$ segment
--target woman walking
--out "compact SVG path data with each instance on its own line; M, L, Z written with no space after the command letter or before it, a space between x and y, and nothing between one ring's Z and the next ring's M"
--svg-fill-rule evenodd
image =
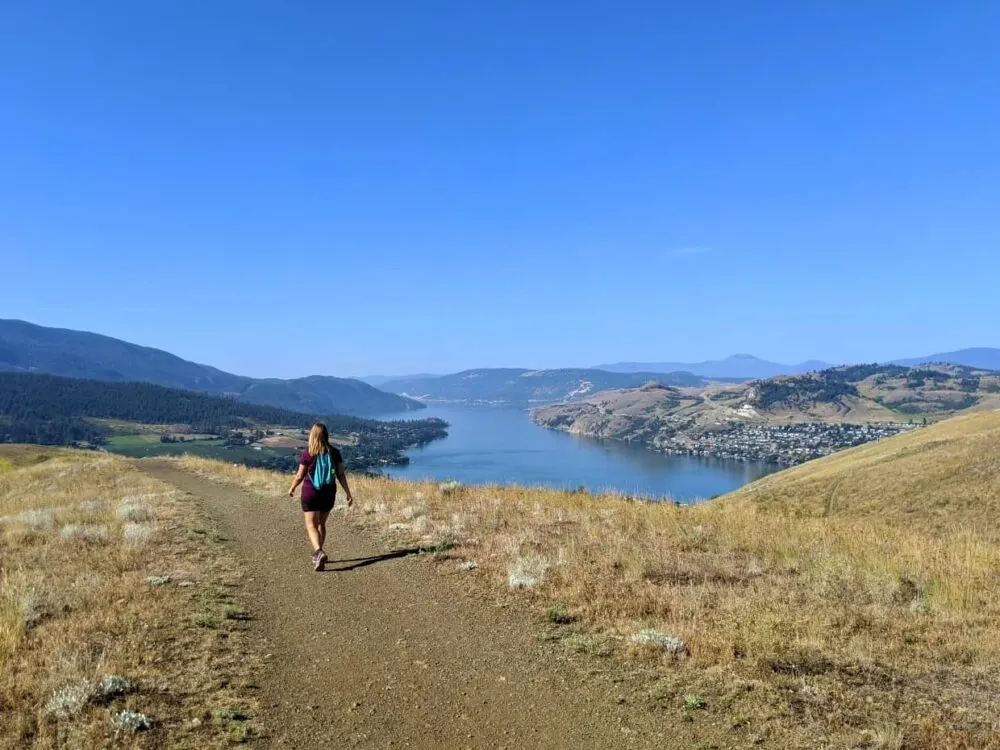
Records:
M336 493L335 477L344 489L349 507L353 504L353 497L347 481L342 455L338 449L330 444L327 427L318 421L311 429L308 440L308 448L301 454L299 468L292 485L288 492L289 497L294 496L295 489L301 484L301 507L304 514L306 530L314 550L311 560L315 571L323 571L328 558L324 550L327 518L335 503Z

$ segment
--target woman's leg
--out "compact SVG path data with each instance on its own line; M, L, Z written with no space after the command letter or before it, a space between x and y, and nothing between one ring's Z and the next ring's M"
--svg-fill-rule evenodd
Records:
M319 530L319 516L326 515L319 512L305 511L304 516L306 529L309 539L312 544L314 553L322 548L322 541ZM325 525L324 527L324 535L325 533Z
M318 512L315 514L319 545L320 549L324 549L326 534L326 523L330 512Z

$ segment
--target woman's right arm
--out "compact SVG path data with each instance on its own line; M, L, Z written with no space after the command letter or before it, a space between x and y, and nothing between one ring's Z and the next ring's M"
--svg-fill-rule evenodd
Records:
M306 473L306 466L302 464L299 464L298 471L288 492L289 497L293 496L296 489L303 481Z

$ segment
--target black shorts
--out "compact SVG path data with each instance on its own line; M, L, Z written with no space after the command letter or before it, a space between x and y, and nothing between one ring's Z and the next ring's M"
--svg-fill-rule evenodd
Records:
M303 512L329 512L334 508L336 492L320 492L310 496L301 498L301 507Z

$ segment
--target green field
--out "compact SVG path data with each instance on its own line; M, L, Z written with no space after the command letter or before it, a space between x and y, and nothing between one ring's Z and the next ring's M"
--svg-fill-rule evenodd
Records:
M131 434L117 435L108 439L107 446L112 450L141 448L145 447L161 445L160 434L144 433L146 434ZM209 436L205 439L200 439L196 442L200 444L213 444L222 445L222 439ZM187 445L193 442L190 436L185 436L185 442L180 444Z
M190 455L236 463L256 464L289 458L299 454L295 448L274 448L262 446L258 443L249 445L226 446L222 436L209 434L186 432L188 428L184 425L134 423L118 420L99 420L100 424L112 431L104 446L110 452L133 458ZM298 429L262 425L260 429L282 431L292 435L298 433ZM174 438L169 442L161 442L161 434ZM250 430L240 430L240 434L249 434Z

